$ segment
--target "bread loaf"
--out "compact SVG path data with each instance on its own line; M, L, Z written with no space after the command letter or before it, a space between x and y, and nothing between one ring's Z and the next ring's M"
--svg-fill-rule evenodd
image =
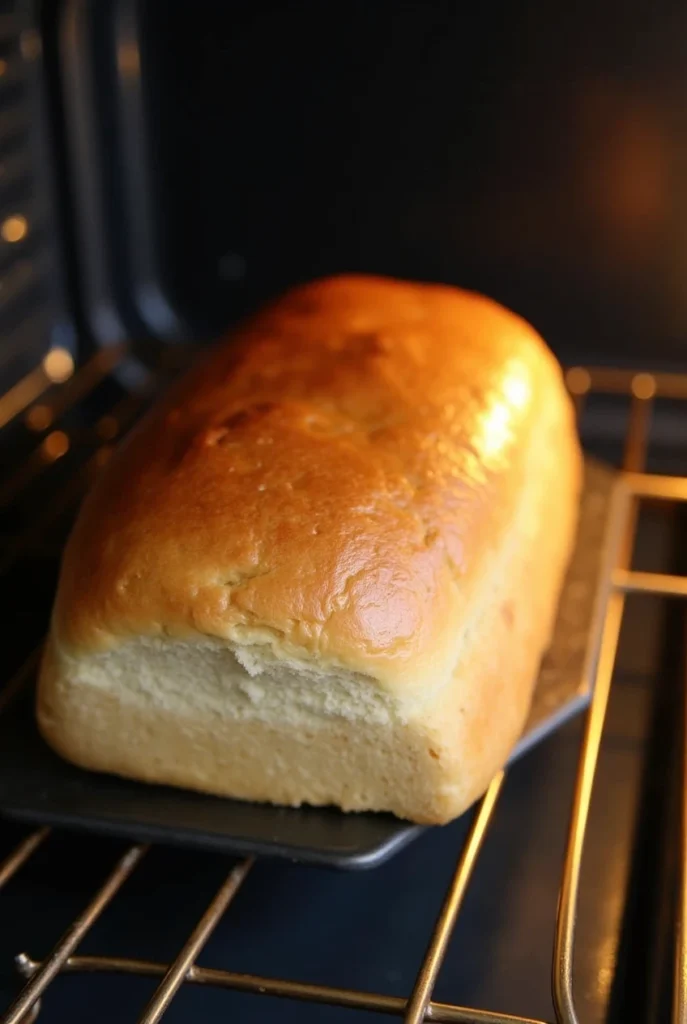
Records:
M111 461L82 508L67 546L37 696L37 718L45 740L65 758L86 768L253 801L338 806L345 810L387 810L415 822L442 823L458 815L482 793L521 735L542 654L547 646L576 526L581 460L572 411L557 362L537 334L520 319L485 298L447 287L350 276L300 286L237 329L157 406Z

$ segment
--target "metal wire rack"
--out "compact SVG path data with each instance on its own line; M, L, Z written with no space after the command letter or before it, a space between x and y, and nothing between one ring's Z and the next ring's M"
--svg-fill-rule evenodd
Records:
M250 857L233 866L173 961L167 964L131 958L76 955L80 943L147 854L146 845L132 845L116 863L108 877L42 962L20 952L15 963L26 985L1 1019L4 1024L25 1024L39 1016L41 996L59 974L120 973L160 979L157 988L139 1018L140 1024L159 1022L182 985L209 986L391 1015L413 1024L426 1020L456 1024L546 1024L534 1019L438 1002L431 998L461 906L502 789L504 773L498 773L476 810L411 993L407 998L196 966L197 958L251 870ZM585 672L593 690L581 748L561 884L553 956L553 995L557 1024L579 1024L573 989L575 935L582 859L594 781L626 597L630 593L687 598L687 577L635 571L630 567L640 501L687 502L687 478L649 475L644 472L653 402L656 398L687 399L687 375L634 373L620 370L573 368L565 376L580 415L591 392L630 396L623 464L625 471L614 496L600 588ZM51 486L50 499L38 512L35 504L18 533L0 529L0 581L32 545L50 544L51 527L58 518L69 514L116 444L154 395L186 360L183 351L175 348L154 371L135 364L133 391L106 387L131 359L125 346L99 352L77 370L68 352L54 349L38 366L0 398L0 444L13 431L12 444L25 454L0 483L0 515L20 508L23 496L52 475L60 464L73 463ZM675 946L673 1024L687 1022L687 865L681 857L680 899L675 919ZM1 890L51 837L50 827L31 830L0 866ZM40 652L39 644L0 689L0 713L19 690L30 683ZM682 851L687 850L687 797L681 807ZM95 410L84 417L82 408L89 396L96 396ZM687 757L684 768L687 795Z

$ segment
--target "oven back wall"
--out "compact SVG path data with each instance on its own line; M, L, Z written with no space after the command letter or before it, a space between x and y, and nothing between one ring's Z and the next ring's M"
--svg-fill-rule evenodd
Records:
M635 0L620 9L587 0L561 11L540 0L519 4L407 3L353 0L345 4L194 1L191 17L187 0L135 3L140 35L143 103L150 171L148 208L158 249L163 291L191 333L211 332L276 290L300 279L340 270L360 270L450 281L484 290L524 313L570 357L637 358L649 333L660 357L677 363L685 357L687 317L687 109L683 102L687 62L687 13L677 4L641 5Z

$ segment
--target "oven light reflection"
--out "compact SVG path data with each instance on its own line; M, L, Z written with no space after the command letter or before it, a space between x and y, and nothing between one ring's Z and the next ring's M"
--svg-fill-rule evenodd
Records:
M524 374L514 371L505 378L503 385L503 391L510 404L520 411L526 404L530 395L530 386L528 381Z
M566 384L569 391L573 396L582 396L587 394L591 387L591 377L588 371L582 367L573 367L567 371L565 378Z
M53 418L51 409L47 405L39 404L30 409L26 415L26 425L32 430L38 432L45 430L51 423Z
M48 352L44 358L42 363L43 369L47 377L54 383L62 383L71 377L74 371L74 363L73 358L67 350L57 347Z
M475 448L483 459L492 460L500 455L512 438L514 414L525 408L530 397L531 387L527 374L520 365L516 364L504 377L498 396L480 419L478 432L475 441Z
M654 397L656 390L656 383L655 379L651 374L645 373L638 373L633 379L631 387L632 392L635 397L646 401Z
M509 409L505 404L497 403L483 417L481 423L481 435L476 446L482 457L486 459L492 459L503 450L511 434L511 414Z
M0 226L0 233L5 242L14 243L21 241L27 236L29 227L28 222L25 216L20 214L16 214L8 217L4 220Z
M46 461L53 462L64 456L69 449L69 440L66 434L62 431L57 430L52 432L46 437L41 446L41 453Z

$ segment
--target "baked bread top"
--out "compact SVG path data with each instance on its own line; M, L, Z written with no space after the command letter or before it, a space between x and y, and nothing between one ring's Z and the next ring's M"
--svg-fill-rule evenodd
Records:
M563 418L574 433L573 415L557 362L532 327L491 300L451 288L348 275L299 287L236 329L158 404L112 459L85 503L65 552L52 628L57 642L73 655L107 649L135 635L206 636L271 645L276 652L366 673L391 692L420 699L428 675L437 685L450 677L476 602L485 599L482 585L510 527L519 496L547 441L534 433L549 424L554 438Z

